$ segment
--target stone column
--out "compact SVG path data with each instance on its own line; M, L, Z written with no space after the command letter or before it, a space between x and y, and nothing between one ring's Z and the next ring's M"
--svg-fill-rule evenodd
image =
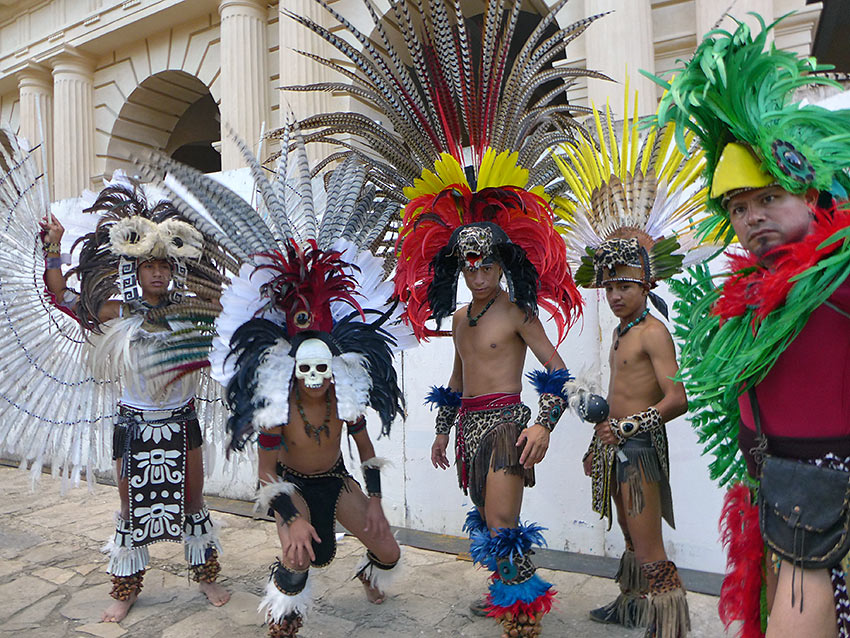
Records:
M244 166L238 149L228 135L227 126L246 141L249 147L256 152L263 121L268 129L270 115L268 91L269 77L267 60L268 50L266 33L267 23L267 2L258 0L222 0L219 6L221 21L221 76L222 170L230 170Z
M335 50L321 38L305 27L282 14L279 24L280 34L280 86L297 85L328 81L331 72L326 67L296 52L298 50L319 55L323 57L330 57ZM298 120L328 110L328 94L324 92L302 92L280 91L280 106L282 114L292 112ZM325 27L328 13L314 0L287 0L286 7L295 13L307 17Z
M695 6L696 12L696 31L697 43L701 42L707 32L716 27L718 22L721 28L731 31L735 29L736 25L729 17L721 18L726 10L730 8L731 3L727 0L696 0ZM732 6L731 13L734 17L745 22L755 29L758 24L753 16L748 15L749 12L759 13L768 25L774 20L774 0L747 0L747 3L738 3Z
M40 172L44 173L52 192L53 120L53 83L49 69L37 64L30 64L17 74L20 100L20 127L19 134L27 140L31 148L44 144L44 154L40 148L35 153L35 160ZM45 167L42 160L46 156L48 165Z
M590 15L610 11L614 11L594 23L584 36L586 44L586 68L603 72L621 84L592 79L588 79L588 97L598 108L604 109L607 100L618 120L623 114L624 89L623 82L628 71L630 91L639 90L638 110L640 115L654 114L657 104L655 84L640 74L639 69L645 69L654 72L655 66L652 28L651 3L647 1L597 0L585 0L585 14ZM629 98L630 110L633 103L633 94Z
M53 61L54 126L53 131L54 146L53 165L53 187L55 199L59 200L80 195L83 190L91 187L94 163L94 141L93 80L94 63L91 59L71 49L67 49Z

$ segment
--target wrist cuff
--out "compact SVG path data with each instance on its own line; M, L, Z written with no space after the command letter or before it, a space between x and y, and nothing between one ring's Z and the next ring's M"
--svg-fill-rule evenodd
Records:
M261 486L256 495L256 499L255 510L267 511L271 516L273 512L277 512L285 524L289 524L300 515L291 498L291 494L295 492L296 486L292 483L279 479Z
M567 400L558 394L544 393L539 396L539 410L537 422L542 425L551 432L552 432L567 406Z
M628 417L617 419L610 419L612 429L618 437L623 440L630 438L637 434L645 432L651 432L660 429L663 425L663 421L659 412L655 407L651 407L646 410Z
M368 496L375 496L380 498L382 496L381 489L381 478L380 473L382 467L391 465L389 460L378 457L374 457L362 463L361 468Z

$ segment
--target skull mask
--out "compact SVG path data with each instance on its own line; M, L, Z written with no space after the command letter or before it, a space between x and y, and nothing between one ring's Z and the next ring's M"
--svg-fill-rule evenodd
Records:
M321 387L325 379L331 380L332 376L332 353L324 341L310 338L306 340L299 346L295 356L295 374L296 378L304 381L305 388L316 389Z

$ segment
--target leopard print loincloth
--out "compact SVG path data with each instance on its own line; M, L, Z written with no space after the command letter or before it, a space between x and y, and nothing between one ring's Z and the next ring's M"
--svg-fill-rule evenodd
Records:
M499 470L505 468L509 473L525 475L525 486L533 486L534 482L533 470L525 470L518 464L520 453L516 447L516 442L521 432L527 425L531 416L531 408L521 403L513 404L482 410L461 410L456 437L456 454L459 484L464 493L470 494L474 504L482 506L484 498L484 486L489 469Z

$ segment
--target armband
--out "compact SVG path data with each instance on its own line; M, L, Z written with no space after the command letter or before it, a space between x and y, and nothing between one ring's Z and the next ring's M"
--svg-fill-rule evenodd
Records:
M270 451L280 449L282 446L282 436L278 434L273 434L265 432L260 432L258 439L258 445L261 449Z
M659 429L663 426L663 421L659 412L655 407L651 407L646 410L631 416L619 419L609 419L613 431L620 440L626 440L637 434L645 432L651 432Z
M347 433L349 436L353 436L357 434L366 429L366 420L365 416L361 415L356 421L352 422L347 422Z
M391 463L386 459L375 457L362 463L361 468L368 496L372 496L381 497L381 481L380 472L382 467Z
M426 397L426 403L430 403L433 410L434 405L438 407L437 415L435 423L436 435L448 435L456 421L461 403L461 393L453 391L447 387L432 386L430 393Z
M564 384L574 379L565 368L551 371L537 370L530 372L526 376L532 383L539 395L539 410L536 423L541 425L552 432L567 407L567 396L564 390Z
M61 269L62 265L62 261L61 257L45 257L45 268L49 270L52 269Z
M258 491L256 497L255 511L259 510L268 512L269 516L273 516L273 512L277 512L280 516L284 524L289 525L300 515L292 500L291 495L296 489L294 484L283 480L278 480L262 485Z
M45 255L52 253L55 254L61 254L61 244L58 242L48 242L44 241L43 244L43 251Z

